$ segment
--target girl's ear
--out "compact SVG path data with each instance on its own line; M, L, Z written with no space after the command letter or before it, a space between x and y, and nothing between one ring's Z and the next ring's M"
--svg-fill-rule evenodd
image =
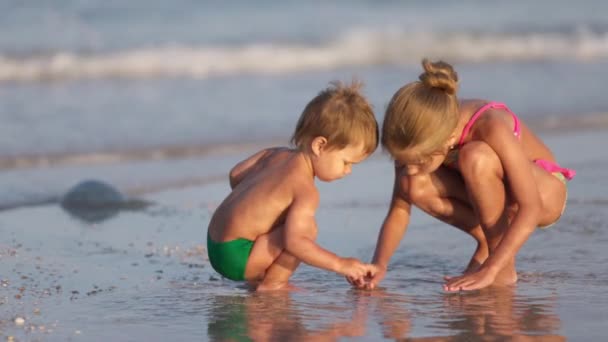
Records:
M311 145L311 149L313 153L315 156L319 156L321 152L327 145L327 140L326 138L321 136L317 136L312 140Z
M454 149L455 146L457 142L457 138L456 135L451 135L448 140L447 143L448 149L450 150Z

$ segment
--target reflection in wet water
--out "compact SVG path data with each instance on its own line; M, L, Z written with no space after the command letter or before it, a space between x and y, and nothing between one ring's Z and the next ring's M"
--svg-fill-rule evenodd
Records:
M532 297L518 295L515 288L490 288L476 293L456 294L437 294L433 296L410 296L382 289L374 291L347 290L342 293L309 293L303 292L257 293L215 296L210 300L207 333L209 339L215 341L238 340L268 341L283 340L336 340L342 337L358 337L398 339L443 341L480 340L488 341L503 340L547 341L566 340L559 335L560 320L555 310L556 297ZM323 304L322 300L313 298L323 298L332 302ZM423 338L412 338L424 331Z
M219 341L249 339L257 341L311 340L309 341L332 340L347 336L364 336L366 316L362 312L365 306L358 306L355 310L342 306L336 306L312 307L304 303L299 303L297 294L285 291L274 293L253 293L248 295L224 296L216 296L210 304L210 315L208 323L208 336L210 340ZM349 311L350 318L341 319L345 311Z
M154 197L155 205L142 210L129 210L97 224L95 230L70 217L56 205L4 212L0 223L0 283L0 340L14 335L15 340L85 340L200 341L247 340L262 341L303 340L326 341L355 339L359 341L396 340L460 341L549 340L603 340L607 303L604 294L608 277L604 265L608 260L605 252L607 211L585 205L571 205L563 220L549 231L535 232L518 259L520 280L514 288L496 288L470 293L448 294L441 291L442 275L459 273L470 255L469 240L460 233L431 222L413 225L402 248L394 256L382 289L370 292L351 290L342 277L305 266L296 272L292 283L302 291L260 294L250 292L236 283L222 279L209 267L204 246L204 227L211 213L207 202L192 205L181 196L179 204L168 205ZM380 207L332 208L320 213L319 226L331 227L322 231L320 242L329 249L366 260L374 253L370 230L377 229L367 218L381 217ZM18 315L26 320L20 327L13 322Z
M516 338L520 340L555 340L563 337L558 335L560 328L560 319L556 312L556 297L536 297L518 296L515 287L497 287L484 289L475 293L447 294L443 295L445 311L444 319L439 320L437 324L441 327L454 332L460 332L451 337L469 338L478 337L488 338L493 337L500 339L505 338Z

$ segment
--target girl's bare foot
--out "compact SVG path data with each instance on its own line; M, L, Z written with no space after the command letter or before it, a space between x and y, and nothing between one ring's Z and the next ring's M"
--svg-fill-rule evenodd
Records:
M469 263L465 270L464 269L463 274L468 274L473 273L479 269L481 267L482 263L477 262L476 260L472 259Z
M493 285L497 285L501 286L512 285L516 283L518 279L515 267L513 263L511 263L504 268L499 272L495 278Z
M476 250L463 273L464 274L469 274L474 272L478 270L483 264L488 257L489 253L488 247L486 243L478 243Z

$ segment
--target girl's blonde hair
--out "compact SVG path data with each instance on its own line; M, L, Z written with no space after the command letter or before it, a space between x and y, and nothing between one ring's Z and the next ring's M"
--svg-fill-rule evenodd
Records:
M328 142L328 148L342 149L352 144L363 142L366 153L370 154L378 147L379 133L378 125L371 106L361 93L362 83L354 80L350 85L345 85L341 82L333 81L329 87L322 91L307 104L299 119L290 141L299 148L309 143L316 137L321 136L326 138Z
M429 157L432 153L441 150L445 145L456 126L459 118L459 107L456 95L458 83L458 76L451 65L443 61L433 62L423 58L422 65L424 71L419 77L419 81L412 82L402 87L394 94L386 110L382 128L381 145L393 156L406 148L417 147L421 159Z

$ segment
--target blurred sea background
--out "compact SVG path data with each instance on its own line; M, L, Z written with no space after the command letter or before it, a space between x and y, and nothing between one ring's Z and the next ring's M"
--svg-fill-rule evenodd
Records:
M364 339L443 336L446 340L479 336L478 331L499 338L517 333L552 340L579 336L583 341L604 335L607 311L597 303L608 283L605 253L607 187L601 172L608 164L602 145L608 142L608 101L605 93L608 65L608 2L602 0L424 1L312 1L64 0L31 2L0 0L0 224L0 278L6 291L0 295L0 336L16 336L24 340L150 340L177 339L222 340L230 333L256 340L358 337ZM561 162L580 171L571 188L571 205L554 231L535 235L522 251L523 281L508 295L482 293L479 297L441 295L441 275L458 272L472 251L461 247L465 238L422 216L413 221L404 248L395 257L395 270L386 280L386 291L371 295L349 290L342 279L305 267L295 275L296 284L310 292L274 297L253 296L231 282L219 280L204 259L205 229L214 207L228 193L227 172L234 163L262 146L286 143L305 104L333 80L361 79L380 122L387 102L399 87L417 78L423 56L452 62L460 76L459 96L502 101L550 142ZM328 248L369 260L388 202L392 180L391 162L380 151L347 180L334 184L320 184L322 196L319 218L321 240ZM142 211L128 211L97 223L75 220L56 205L70 187L85 179L101 179L128 194L158 203ZM26 317L26 326L15 326L15 317ZM434 241L439 231L447 240ZM340 244L344 232L349 242Z
M442 58L454 64L461 78L460 97L477 97L506 102L519 116L543 126L568 130L570 125L606 125L608 108L605 91L608 62L608 3L602 0L573 3L569 1L378 1L154 1L96 1L0 2L0 167L9 171L22 166L85 165L142 159L159 159L203 154L253 143L267 144L287 140L304 105L333 79L348 81L356 76L367 84L365 90L381 120L386 104L396 89L419 75L421 57ZM23 183L9 179L0 197L0 207L34 203L58 197L65 186L64 179L29 179ZM146 188L169 182L162 177L133 181L130 174L111 179L128 187ZM198 176L195 171L184 178Z

